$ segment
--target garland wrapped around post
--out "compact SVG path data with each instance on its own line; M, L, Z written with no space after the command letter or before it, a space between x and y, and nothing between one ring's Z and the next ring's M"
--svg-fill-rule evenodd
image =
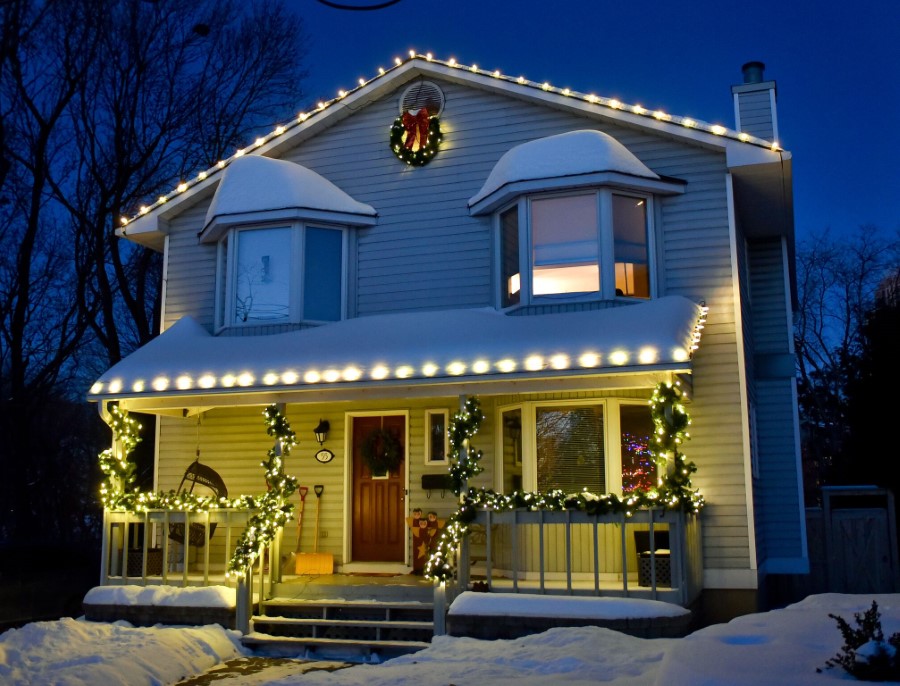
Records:
M297 444L295 432L275 405L270 405L263 412L266 418L268 434L276 439L276 444L268 452L268 460L261 463L265 470L265 475L268 492L259 498L257 511L249 520L246 528L238 540L235 550L228 566L228 574L232 577L239 577L247 572L259 555L260 548L272 542L279 531L290 521L295 506L288 499L296 491L297 482L295 477L287 475L284 470L284 458L288 457L292 448Z
M591 515L622 514L628 517L642 507L699 512L705 504L702 495L691 487L690 475L696 472L696 465L686 459L678 447L690 437L686 429L691 422L682 402L684 396L680 382L657 384L649 403L656 434L652 449L658 471L657 488L633 491L621 497L615 494L596 494L586 491L568 494L560 490L553 490L547 493L518 491L508 494L500 494L488 489L469 489L461 498L459 509L447 522L435 549L425 568L425 575L433 580L446 581L455 574L456 553L480 507L500 511L523 508L534 511L580 511ZM466 412L455 416L450 428L452 462L450 471L458 496L465 481L480 472L481 451L471 451L466 460L457 460L463 442L476 434L483 418L477 398L467 400Z
M116 405L110 405L109 410L110 415L109 424L113 433L113 444L119 443L120 451L116 451L114 446L105 450L99 454L100 469L106 478L101 482L100 492L103 508L109 508L118 503L129 492L129 488L135 481L134 464L128 460L129 455L142 440L139 434L142 426Z

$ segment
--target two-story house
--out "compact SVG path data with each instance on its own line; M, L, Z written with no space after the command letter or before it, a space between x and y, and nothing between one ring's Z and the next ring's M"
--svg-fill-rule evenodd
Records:
M653 430L646 404L656 383L680 381L688 391L693 430L684 450L699 468L692 481L705 497L701 545L693 562L708 604L728 604L727 613L754 609L772 575L807 573L792 340L793 232L790 155L779 147L774 82L764 80L759 62L745 66L745 83L733 87L735 129L417 54L284 125L125 220L121 236L164 254L163 312L159 336L105 373L90 391L91 400L157 416L155 486L174 490L197 455L220 475L232 495L266 490L258 463L272 443L261 428L260 410L271 402L282 406L300 441L285 467L309 489L299 550L329 552L339 572L409 571L416 555L409 520L417 509L444 519L456 510L457 500L434 476L447 473L448 422L464 397L478 396L486 418L473 442L483 453L484 472L469 485L496 490L626 492L647 480L646 450ZM585 561L584 574L598 564L605 578L622 577L622 558L640 553L610 526L611 553ZM395 460L385 474L372 470L372 454L389 443ZM311 526L312 485L320 485L318 532ZM631 562L631 589L639 588Z

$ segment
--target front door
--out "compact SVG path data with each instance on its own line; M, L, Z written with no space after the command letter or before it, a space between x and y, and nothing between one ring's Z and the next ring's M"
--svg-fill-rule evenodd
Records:
M405 562L405 417L400 415L352 417L352 463L353 485L352 518L352 561ZM400 465L384 474L374 474L364 456L367 449L371 453L373 444L378 445L377 434L382 431L388 432L399 442L401 459Z

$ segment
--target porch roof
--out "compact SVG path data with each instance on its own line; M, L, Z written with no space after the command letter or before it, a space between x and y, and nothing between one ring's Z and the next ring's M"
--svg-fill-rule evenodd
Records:
M613 375L689 372L692 350L697 347L706 309L681 296L670 296L641 303L590 311L522 316L512 316L490 309L414 312L362 317L288 333L254 336L214 336L188 316L104 373L90 389L90 400L132 399L169 399L193 405L203 398L214 404L233 394L256 397L256 402L273 402L286 394L327 391L334 399L349 398L362 389L371 394L375 389L425 387L430 394L454 394L450 386L473 385L471 392L488 392L481 385L515 380L590 377Z

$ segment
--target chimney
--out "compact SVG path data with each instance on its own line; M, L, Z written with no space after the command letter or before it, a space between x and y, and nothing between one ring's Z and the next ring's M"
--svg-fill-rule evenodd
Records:
M765 64L754 60L743 65L743 84L731 86L734 100L736 130L747 133L767 141L779 141L776 102L776 81L765 81L764 76Z

